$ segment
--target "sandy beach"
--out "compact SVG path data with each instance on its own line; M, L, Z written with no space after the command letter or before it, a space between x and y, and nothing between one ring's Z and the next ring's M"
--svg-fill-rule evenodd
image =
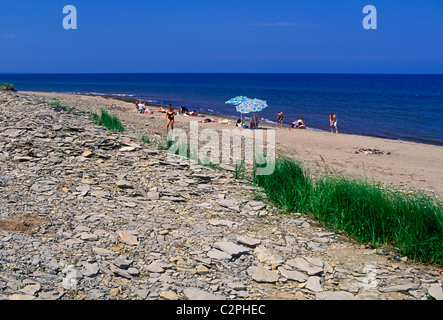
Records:
M270 130L275 130L275 134L277 154L282 154L293 157L301 162L308 168L319 170L333 170L355 177L365 177L379 181L384 184L405 189L413 189L435 194L440 197L443 193L443 147L434 145L348 134L337 134L324 131L310 130L308 125L308 130L294 129L261 123L258 127ZM133 111L134 107L133 103L107 97L36 92L21 92L37 97L56 98L60 100L62 104L75 107L77 101L85 105L90 105L91 112L97 112L101 107L105 107L111 112L117 114L130 133L152 137L160 137L165 136L165 115L161 113L155 113L151 115L142 115ZM203 117L176 116L176 127L185 129L190 121L201 120L206 118L227 119L229 123L199 123L200 128L229 129L235 128L236 119L211 115L201 115ZM156 106L148 106L151 111L156 110Z

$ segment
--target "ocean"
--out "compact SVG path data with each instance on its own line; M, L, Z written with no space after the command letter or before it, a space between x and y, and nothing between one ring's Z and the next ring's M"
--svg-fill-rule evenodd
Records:
M302 117L308 128L329 131L329 113L334 112L337 116L340 133L355 134L439 145L443 145L443 75L397 75L375 74L169 74L0 74L0 83L4 82L13 83L18 91L41 91L112 96L146 101L150 103L167 105L171 103L176 109L180 105L185 106L189 109L221 116L240 117L234 106L224 103L231 98L242 95L267 101L268 107L258 114L262 122L277 123L277 113L283 112L285 125L289 126L293 120Z

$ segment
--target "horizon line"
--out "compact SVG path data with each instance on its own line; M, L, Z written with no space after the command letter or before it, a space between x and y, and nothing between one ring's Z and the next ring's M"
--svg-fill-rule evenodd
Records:
M323 75L327 74L334 75L443 75L443 73L387 73L373 72L375 73L367 72L0 72L0 75L28 75L51 74L55 75L70 74L74 75L101 74L163 74L233 74L231 75L240 74L319 74Z

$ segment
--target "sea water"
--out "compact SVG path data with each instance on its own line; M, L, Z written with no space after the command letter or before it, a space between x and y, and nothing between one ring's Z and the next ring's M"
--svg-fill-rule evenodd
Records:
M302 117L308 128L319 130L329 130L329 113L336 113L340 133L354 134L412 141L439 145L443 145L443 75L340 74L169 74L0 74L0 82L13 83L18 91L41 91L116 96L165 105L172 104L176 109L180 105L199 112L213 113L220 116L241 117L234 106L225 104L228 99L241 95L266 101L269 106L258 114L262 122L277 123L277 113L283 112L285 125L289 126L293 120ZM244 118L248 119L249 114L244 114Z

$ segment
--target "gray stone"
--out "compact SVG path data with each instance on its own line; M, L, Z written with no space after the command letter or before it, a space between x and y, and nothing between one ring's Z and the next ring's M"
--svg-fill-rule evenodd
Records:
M318 275L322 274L323 270L323 268L315 265L307 261L303 258L295 258L295 259L287 261L286 264L301 271L303 271L307 273L307 274L311 276Z
M323 289L320 283L321 279L320 277L316 276L312 276L307 279L305 287L310 290L316 292L322 292L323 290Z
M222 296L207 292L198 288L193 287L195 288L185 288L183 292L188 299L189 300L223 300Z
M147 196L150 200L159 200L160 198L160 193L158 192L149 192L148 191Z
M139 243L137 238L138 237L134 235L133 232L125 230L118 230L116 234L120 237L121 241L129 245L138 245Z
M97 247L93 247L92 250L98 255L106 257L111 257L115 256L115 252L112 251L107 249Z
M127 279L132 279L131 273L130 275L127 271L126 271L119 268L112 264L110 264L110 270L116 275L123 277Z
M41 290L41 285L38 283L34 284L32 284L28 285L21 289L19 291L25 294L30 295L34 295Z
M406 283L408 284L395 285L384 287L378 288L379 291L383 293L396 292L405 292L410 290L414 290L418 288L421 285L412 283Z
M211 219L210 221L209 219L209 224L216 226L226 226L230 228L232 228L236 223L236 222L228 220L219 220Z
M207 254L209 258L218 260L227 259L231 259L232 256L229 254L219 250L215 249L211 249Z
M128 181L124 180L118 180L117 183L117 187L118 187L122 189L132 189L134 187L132 183Z
M100 269L97 263L90 263L85 262L83 265L84 269L82 270L81 271L84 276L88 277L92 277L98 274L100 270Z
M85 196L90 190L90 186L88 185L83 185L76 187L76 191L77 191L81 194L78 196Z
M98 240L98 235L84 232L82 232L80 236L81 241L82 240L89 241L94 241Z
M132 262L131 260L128 260L122 257L118 257L117 259L113 260L113 264L119 268L122 269L127 269L131 266Z
M323 292L318 292L316 295L316 300L355 300L355 299L354 295L348 292L334 291L325 291Z
M147 298L150 292L150 290L146 289L140 289L135 292L140 298L144 300L145 299Z
M131 267L126 270L131 276L138 276L140 275L140 271L137 268Z
M289 280L293 280L299 282L305 282L308 280L308 276L298 271L293 270L289 270L282 266L281 266L279 267L278 268L278 272L279 271L281 275Z
M159 264L161 263L153 262L145 267L148 272L155 273L163 273L165 269Z
M246 236L239 236L238 235L237 240L238 243L246 245L250 247L254 247L261 244L261 240L256 239Z
M249 249L243 246L240 246L232 242L222 241L214 243L214 247L232 256L238 256L249 252Z
M428 289L428 294L437 300L443 300L443 288L441 283L434 283L436 284L431 284L429 288Z
M257 282L272 283L276 283L279 279L279 275L277 271L272 271L267 269L263 267L256 267L256 268L252 276L252 279Z

